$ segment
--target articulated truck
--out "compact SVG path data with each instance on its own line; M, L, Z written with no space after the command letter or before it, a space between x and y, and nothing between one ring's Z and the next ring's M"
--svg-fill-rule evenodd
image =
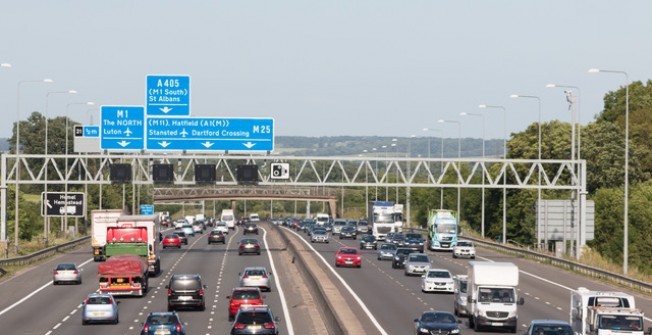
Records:
M377 240L384 240L388 232L400 232L402 229L403 221L403 205L394 203L390 201L370 201L368 205L369 207L369 211L368 223L370 226L373 234Z
M98 269L99 291L102 293L108 293L114 295L129 295L142 297L146 294L148 287L149 272L147 262L137 255L125 254L123 255L116 255L109 258L106 262L99 264Z
M122 215L117 220L116 225L106 227L106 237L105 254L108 259L114 256L127 254L136 255L142 258L148 266L149 274L153 276L157 275L160 271L160 258L157 249L157 236L155 232L157 225L157 217L150 215Z

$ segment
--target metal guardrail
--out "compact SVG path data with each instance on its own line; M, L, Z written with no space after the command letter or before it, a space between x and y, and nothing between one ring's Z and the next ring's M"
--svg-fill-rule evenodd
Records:
M534 260L579 273L588 277L605 280L621 286L624 286L648 294L652 294L652 284L616 273L593 267L569 260L534 251L487 241L483 239L476 238L464 235L464 239L470 240L480 245L498 250L502 252ZM407 228L413 231L417 231L423 233L427 233L427 229L417 228Z
M81 238L58 245L43 249L28 255L11 258L4 259L0 260L0 274L5 270L1 268L6 266L23 265L31 264L41 260L59 252L69 249L78 245L82 243L86 243L90 240L90 236L86 236Z

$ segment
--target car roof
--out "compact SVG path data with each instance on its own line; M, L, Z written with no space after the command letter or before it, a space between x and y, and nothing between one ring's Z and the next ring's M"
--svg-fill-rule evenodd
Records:
M536 324L537 325L569 325L569 323L568 322L563 320L545 319L534 319L536 320L532 320L530 324L532 325Z
M449 272L450 274L450 271L446 269L440 268L434 269L432 268L427 271L429 272Z
M245 287L236 287L232 289L233 292L238 291L260 291L260 288L258 287L249 286Z
M244 271L251 270L265 270L266 272L266 267L262 266L249 266L244 268Z
M340 251L347 250L351 250L351 249L356 251L357 253L357 248L351 247L342 247L338 250Z
M244 238L239 242L241 243L245 241L256 241L254 242L258 243L258 240L254 238Z
M110 294L106 293L102 293L92 292L94 293L89 293L87 296L87 298L96 297L114 297Z
M174 274L171 279L189 279L200 278L202 277L198 274Z

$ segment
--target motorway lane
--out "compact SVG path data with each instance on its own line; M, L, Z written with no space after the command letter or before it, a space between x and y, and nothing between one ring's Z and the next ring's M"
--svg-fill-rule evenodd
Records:
M55 259L49 260L44 264L5 282L0 285L1 311L39 287L46 287L35 295L0 315L0 323L5 328L20 334L85 334L90 330L97 334L137 334L147 314L152 311L165 311L167 300L165 286L173 273L200 273L206 286L206 312L180 311L182 320L187 324L188 333L204 334L227 333L232 325L227 318L228 302L225 298L238 283L238 273L247 265L262 265L271 270L266 250L259 255L237 256L237 242L243 237L237 231L228 235L226 245L207 245L207 233L189 239L189 245L179 250L172 249L161 250L162 274L155 278L150 278L150 289L146 297L140 298L120 297L120 325L98 325L82 326L80 318L81 303L87 294L97 290L97 263L90 261L83 266L83 284L54 286L46 284L51 280L51 270L58 262L71 261L79 264L90 258L90 248L83 247ZM275 285L272 292L266 293L266 302L282 320L280 324L281 334L288 334L288 319L283 310L278 291ZM262 233L258 237L263 247L263 240Z

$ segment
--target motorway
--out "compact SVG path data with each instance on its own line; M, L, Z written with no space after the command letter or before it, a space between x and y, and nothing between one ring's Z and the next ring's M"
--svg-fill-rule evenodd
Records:
M266 236L265 249L260 256L252 255L237 256L237 242L242 236L238 230L228 235L227 245L206 245L206 234L191 238L188 246L178 249L161 250L163 272L160 276L150 279L150 290L144 298L120 298L120 324L81 326L81 303L87 294L97 290L97 264L92 261L89 247L82 247L71 252L57 256L19 273L0 284L0 326L17 334L85 334L91 331L95 334L138 334L148 312L166 310L166 293L164 287L173 273L200 273L207 288L207 306L205 312L181 311L180 315L190 334L228 334L231 324L227 319L227 302L225 298L237 284L237 274L246 266L263 265L274 272L274 286L272 292L266 293L266 301L280 318L281 334L304 334L309 329L317 329L316 334L326 334L325 326L310 305L310 293L305 291L276 231L277 227L263 223L258 238L262 243ZM425 294L420 291L420 277L405 277L402 270L392 269L390 261L377 261L375 250L365 250L362 268L334 268L334 252L342 246L358 246L358 240L340 240L336 237L328 244L305 244L306 248L314 247L316 256L322 256L325 262L318 257L312 259L339 288L339 292L355 314L354 320L365 326L362 334L413 334L413 321L422 311L431 309L453 311L453 296L449 294ZM523 333L531 319L568 319L569 290L581 286L596 290L624 290L546 265L478 248L478 260L507 261L517 264L521 270L519 294L525 298L525 305L519 307L519 333ZM59 262L74 262L83 267L83 285L51 285L51 270ZM464 274L469 260L452 258L451 253L441 252L437 253L429 252L433 266L449 269L453 274ZM637 306L645 311L652 311L652 299L630 292L636 296ZM463 318L462 333L471 333L467 321ZM298 234L286 228L280 228L291 234ZM270 254L276 268L272 270ZM351 288L352 293L345 289L344 283ZM306 234L298 233L305 241ZM652 321L647 319L646 326Z
M302 235L306 245L310 245L327 261L323 266L332 268L354 292L378 323L377 329L367 329L366 334L405 334L414 332L414 319L420 316L421 312L431 309L453 311L453 295L444 293L422 293L420 287L421 277L405 277L403 270L392 269L390 260L378 261L375 250L363 250L363 268L334 268L334 252L342 246L360 247L357 240L341 240L335 235L329 244L310 244L305 232L296 233L284 227L288 233ZM516 263L520 270L519 295L525 298L525 304L519 307L519 328L517 332L522 334L532 319L559 319L569 321L570 290L581 286L596 290L628 291L627 290L602 283L557 268L480 248L478 248L476 261L503 261ZM446 268L454 274L466 274L468 259L453 259L450 252L429 252L433 268ZM636 305L644 311L652 311L652 301L649 297L630 292L636 296ZM462 333L472 333L466 318L462 318ZM341 289L342 294L347 296L351 304L355 304L353 295ZM326 271L333 280L339 281L330 271ZM647 317L646 328L652 321Z
M266 266L268 270L273 272L273 288L271 292L264 292L266 302L281 320L279 324L280 334L293 334L292 329L318 329L317 334L326 334L325 328L319 319L314 317L316 311L304 305L306 293L298 282L293 268L287 268L291 261L285 259L286 255L276 232L270 231L269 226L262 224L259 235L246 235L258 238L263 249L261 255L237 255L238 241L243 237L238 228L227 236L227 245L207 245L207 234L190 237L188 246L177 249L160 250L162 272L158 277L150 278L150 288L146 297L118 297L120 322L116 325L81 325L81 303L88 294L98 289L97 272L98 263L92 261L90 246L78 248L71 252L54 257L39 265L21 272L0 284L0 324L4 330L11 329L14 334L35 334L42 335L67 334L124 334L139 334L142 323L150 311L166 311L167 302L165 286L173 273L200 273L206 286L206 311L179 311L182 321L187 324L188 334L227 334L232 324L227 319L228 302L225 298L238 283L238 274L246 266ZM73 262L82 266L83 280L82 285L51 285L52 269L60 262ZM270 254L274 262L275 270L270 263ZM285 304L281 303L284 296Z

